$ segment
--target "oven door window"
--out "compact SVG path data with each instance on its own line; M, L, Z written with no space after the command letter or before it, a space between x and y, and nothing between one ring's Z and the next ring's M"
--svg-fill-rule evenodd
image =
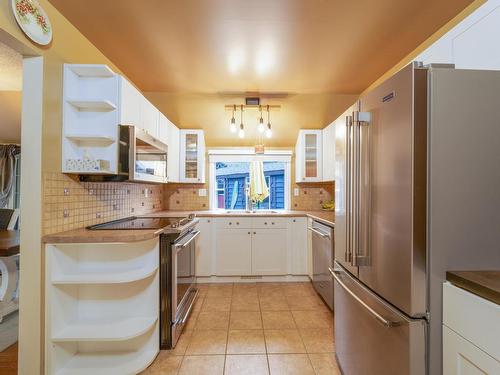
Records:
M189 291L195 281L195 241L193 241L185 247L179 249L177 256L177 305L179 308L182 304L185 297L187 297Z

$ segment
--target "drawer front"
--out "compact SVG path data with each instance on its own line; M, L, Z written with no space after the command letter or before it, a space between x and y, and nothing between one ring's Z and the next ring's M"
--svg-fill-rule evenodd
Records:
M253 228L258 229L270 229L277 228L282 229L287 228L288 219L286 218L270 217L254 217L253 220Z
M443 324L447 326L497 360L500 360L500 347L499 343L500 331L500 305L493 303L464 290L454 286L449 283L444 283L443 290Z
M217 218L217 229L247 229L252 228L252 218L248 217L225 217L223 218Z

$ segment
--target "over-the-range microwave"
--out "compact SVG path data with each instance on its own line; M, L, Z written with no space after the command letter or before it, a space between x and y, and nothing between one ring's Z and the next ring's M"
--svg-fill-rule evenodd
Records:
M126 181L136 182L163 183L167 182L167 168L168 146L156 138L141 129L134 126L124 125L119 125L119 145L118 174L114 175L80 175L80 181L101 182Z

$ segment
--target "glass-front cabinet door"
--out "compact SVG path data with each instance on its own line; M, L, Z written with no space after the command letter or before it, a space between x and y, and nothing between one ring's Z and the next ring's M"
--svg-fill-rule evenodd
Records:
M180 182L189 183L205 183L205 151L204 134L202 130L181 130L181 171Z
M322 130L300 130L296 148L296 182L316 182L322 180Z

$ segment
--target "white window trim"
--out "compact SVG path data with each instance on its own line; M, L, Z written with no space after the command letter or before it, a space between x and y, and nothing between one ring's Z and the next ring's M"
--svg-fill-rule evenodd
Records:
M290 199L291 181L291 159L294 152L287 150L275 150L267 151L263 154L255 154L254 149L252 148L232 148L230 149L212 149L208 150L209 160L209 205L211 210L226 211L225 209L217 208L217 199L216 194L217 188L215 163L220 162L273 161L280 161L285 163L285 173L284 177L285 181L285 206L284 210L289 210L291 205Z

